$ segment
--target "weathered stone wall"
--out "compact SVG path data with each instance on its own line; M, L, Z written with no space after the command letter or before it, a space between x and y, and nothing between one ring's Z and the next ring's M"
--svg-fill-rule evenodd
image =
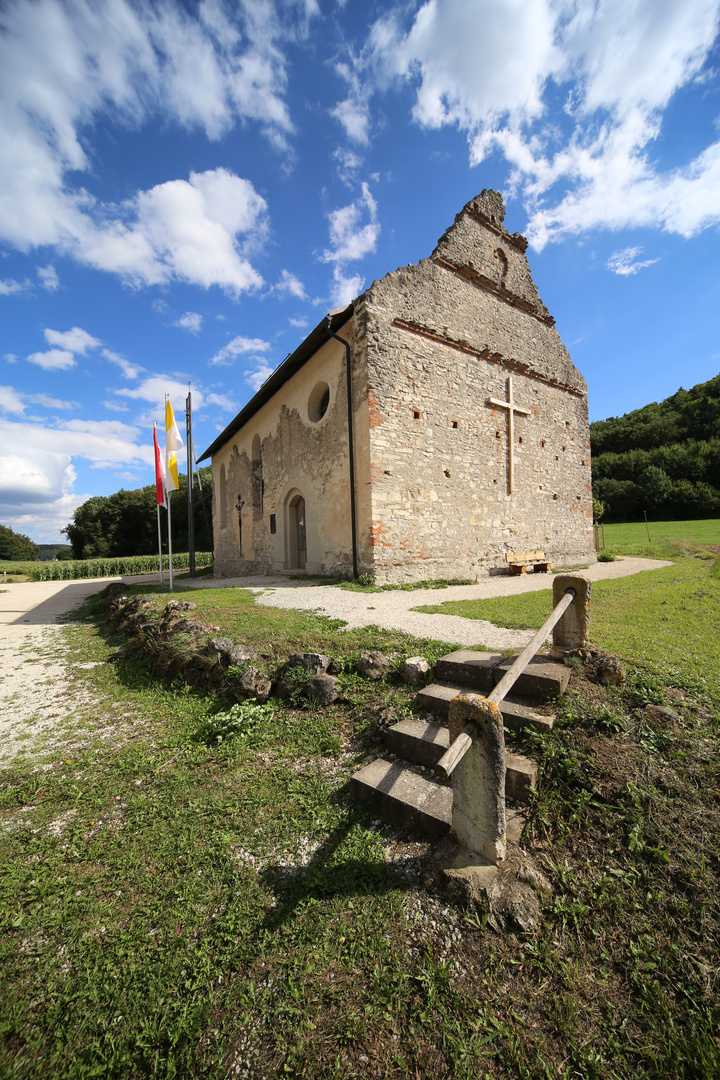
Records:
M371 539L374 570L379 581L408 580L437 577L474 577L505 566L505 552L541 548L551 561L593 561L590 454L586 385L573 365L532 282L522 237L510 236L502 227L502 204L495 192L471 201L442 239L431 259L390 274L372 286L356 305L366 318L372 489ZM512 376L515 403L532 414L514 417L514 491L509 491L508 410L488 404L489 397L506 401L508 376Z
M352 347L358 554L358 572L373 571L380 582L440 577L476 577L506 566L505 553L540 548L551 562L593 561L590 453L586 384L565 349L532 280L523 236L505 231L503 202L496 192L484 192L462 210L429 259L387 275L354 302L354 315L340 331ZM307 573L350 574L352 566L344 348L331 339L305 363L213 458L216 497L215 530L216 573L228 575L291 570L298 566L293 541L293 498L305 497L307 528ZM531 414L514 416L514 489L510 491L508 411L488 399L506 399L511 376L515 404ZM325 417L313 423L310 405L319 383L327 383L331 400ZM275 516L277 532L270 532L270 514ZM259 464L262 458L262 506Z
M293 500L300 494L305 500L306 544L306 573L352 574L347 417L344 347L332 339L320 348L213 458L215 505L215 575L232 576L298 569ZM354 358L353 389L357 515L360 535L368 538L359 554L360 572L368 570L370 502L366 372L363 349L358 343L356 322L351 319L339 333L350 340ZM327 411L321 419L311 420L319 386L326 383L330 394ZM223 485L220 481L223 467L226 473L224 514L221 504ZM276 533L271 532L271 514L275 517Z

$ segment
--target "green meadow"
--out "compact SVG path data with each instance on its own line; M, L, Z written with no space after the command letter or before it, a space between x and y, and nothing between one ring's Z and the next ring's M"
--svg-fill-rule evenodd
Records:
M550 735L528 735L510 745L540 761L540 780L521 843L554 886L536 933L495 934L481 906L452 907L433 868L433 844L396 834L349 800L349 777L368 756L379 753L382 726L413 713L413 693L396 675L402 657L424 652L431 662L452 646L372 628L344 633L338 623L310 613L261 608L242 590L188 591L203 619L231 637L254 645L268 675L300 647L326 652L341 662L342 699L326 709L305 703L300 692L289 702L229 709L227 700L182 684L160 682L107 621L100 596L80 611L81 622L61 630L76 710L61 732L37 742L0 774L0 1077L365 1078L476 1080L634 1080L638 1077L709 1080L720 1074L718 959L720 952L720 685L717 672L720 588L716 557L685 536L670 567L593 586L592 640L621 658L627 677L622 687L599 687L573 657L571 685ZM535 626L548 612L547 592L499 601L473 615L509 625ZM365 648L378 648L395 658L395 669L376 684L352 674L352 660ZM670 707L671 723L645 711L647 703Z

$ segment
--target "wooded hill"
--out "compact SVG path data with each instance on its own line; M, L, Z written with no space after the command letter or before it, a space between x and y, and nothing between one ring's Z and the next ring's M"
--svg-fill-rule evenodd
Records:
M656 518L683 519L720 517L720 379L719 375L688 390L681 389L664 401L652 403L630 413L591 424L593 499L604 504L604 521L629 521L641 519L644 511Z
M30 538L23 534L16 533L8 526L0 524L0 561L35 561L38 557L38 547Z
M75 510L72 521L62 530L72 545L73 556L78 559L157 554L157 526L155 484L133 490L121 490L107 497L100 496L92 497ZM199 489L196 477L193 486L193 512L195 532L195 547L197 551L212 551L212 477L210 468L200 469L207 514L207 528ZM172 544L174 552L188 552L187 475L180 473L179 478L180 490L172 494ZM167 554L167 513L161 508L162 549Z

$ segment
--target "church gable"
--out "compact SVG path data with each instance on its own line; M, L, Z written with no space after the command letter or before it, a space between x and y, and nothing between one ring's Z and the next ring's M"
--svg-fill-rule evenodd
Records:
M554 560L592 558L589 435L585 382L571 361L531 278L523 236L509 234L503 225L504 209L499 194L485 191L462 210L429 259L391 273L371 287L355 306L367 322L370 413L375 417L370 439L373 483L372 540L378 579L474 576L505 565L506 551L542 548Z

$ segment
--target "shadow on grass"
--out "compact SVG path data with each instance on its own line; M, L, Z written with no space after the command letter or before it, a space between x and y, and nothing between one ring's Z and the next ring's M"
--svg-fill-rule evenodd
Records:
M371 816L367 810L353 806L348 809L346 820L331 832L305 865L292 867L282 863L270 864L263 869L259 877L275 896L275 903L261 924L263 931L275 930L292 919L298 907L311 899L326 900L333 898L371 895L377 896L417 887L427 855L402 859L402 869L387 863L377 849L375 839L366 829ZM343 857L343 849L347 849L347 857Z

